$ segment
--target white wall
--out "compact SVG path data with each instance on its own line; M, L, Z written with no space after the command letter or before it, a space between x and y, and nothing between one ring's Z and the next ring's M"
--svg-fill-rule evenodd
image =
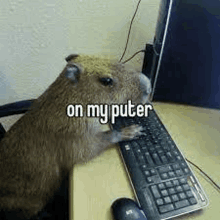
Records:
M124 49L130 22L135 10L138 0L40 0L36 1L32 0L1 0L0 17L0 105L21 100L35 98L38 96L51 84L61 71L66 63L64 58L71 53L104 54L112 54L120 58ZM124 59L128 58L140 49L144 49L147 42L152 42L154 35L159 5L160 0L142 0L133 24L127 52ZM143 54L138 54L131 64L140 69L142 64Z

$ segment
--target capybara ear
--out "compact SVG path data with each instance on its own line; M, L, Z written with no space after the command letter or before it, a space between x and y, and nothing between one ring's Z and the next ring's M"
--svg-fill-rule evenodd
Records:
M75 59L75 58L79 56L78 54L71 54L64 59L68 62Z

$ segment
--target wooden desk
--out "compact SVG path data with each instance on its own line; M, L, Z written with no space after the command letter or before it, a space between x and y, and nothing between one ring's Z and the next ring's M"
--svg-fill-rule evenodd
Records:
M78 220L84 219L95 220L113 220L110 210L110 206L115 199L122 197L129 197L135 199L134 195L132 190L123 164L120 157L117 145L114 149L110 149L98 157L86 164L75 166L71 178L71 193L70 197L71 205L71 219ZM220 111L182 105L178 105L161 103L153 103L158 114L171 135L185 156L187 158L196 164L220 185ZM217 220L220 218L220 194L207 179L196 168L192 167L194 172L204 189L209 199L209 206L202 211L194 214L190 214L179 217L176 219Z

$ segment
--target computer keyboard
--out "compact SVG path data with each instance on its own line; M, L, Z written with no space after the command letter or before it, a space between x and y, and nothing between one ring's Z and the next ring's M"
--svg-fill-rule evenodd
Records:
M186 161L182 154L174 142L154 110L150 110L148 117L117 117L115 124L112 124L112 129L119 130L123 127L135 124L142 125L144 134L136 139L129 141L124 141L119 143L121 154L133 188L140 206L146 214L148 220L162 219L166 219L170 218L198 210L207 206L208 204L208 200L202 188Z

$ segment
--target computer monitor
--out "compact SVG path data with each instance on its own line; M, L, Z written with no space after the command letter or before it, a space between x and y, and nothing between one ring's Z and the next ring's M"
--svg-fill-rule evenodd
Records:
M162 0L160 7L153 45L147 45L146 50L147 50L144 61L143 70L150 78L153 86L152 101L165 101L183 103L196 106L200 106L210 108L220 108L220 31L220 0L214 0L204 1L198 0Z

